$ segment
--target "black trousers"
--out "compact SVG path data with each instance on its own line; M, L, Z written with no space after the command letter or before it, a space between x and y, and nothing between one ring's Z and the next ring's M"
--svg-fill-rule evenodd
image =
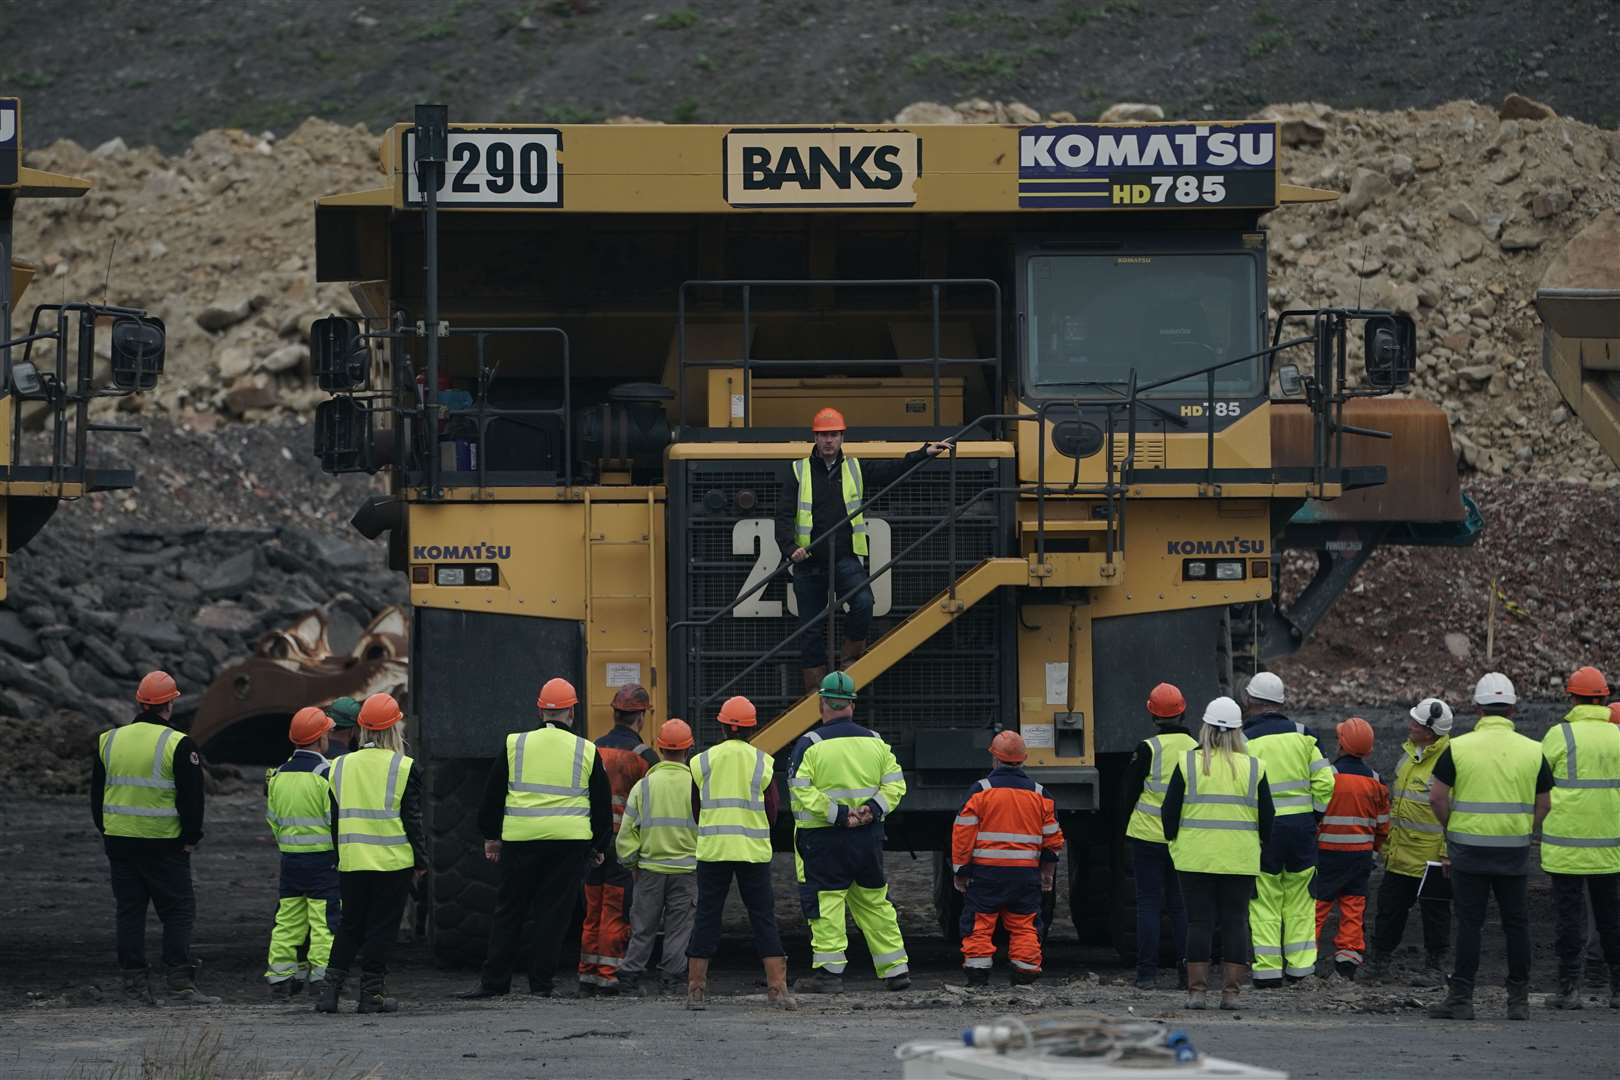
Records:
M363 973L377 975L386 974L388 958L411 892L413 869L407 868L393 871L346 871L339 874L342 915L332 948L329 963L330 968L345 972L351 971L358 955Z
M1588 925L1586 900L1590 896L1604 961L1609 965L1613 981L1620 966L1620 875L1570 875L1550 873L1555 911L1555 946L1560 981L1579 981L1584 967Z
M190 855L173 846L163 845L149 853L109 855L110 878L116 905L116 938L119 967L125 970L141 970L147 967L145 952L145 929L148 904L154 908L162 924L162 962L166 968L188 965L196 910L191 871Z
M523 927L532 908L536 923L527 969L531 990L550 987L562 944L570 928L588 867L592 844L587 840L504 841L501 848L499 887L481 983L490 989L508 991L516 958L520 955Z
M785 956L776 922L770 863L722 862L699 862L696 871L698 894L694 927L687 950L687 957L705 959L713 957L718 950L723 909L734 877L749 917L756 954L762 958Z
M1451 912L1449 903L1443 900L1419 899L1418 894L1421 878L1385 871L1377 894L1373 940L1374 954L1392 954L1399 945L1404 934L1410 910L1415 903L1419 905L1425 953L1429 957L1441 957L1449 948Z
M1228 962L1246 964L1251 954L1249 928L1249 903L1255 888L1255 878L1247 875L1236 875L1178 872L1183 902L1187 913L1186 962L1190 963L1207 963L1211 961L1213 933L1219 929L1223 958Z
M1488 899L1494 892L1505 932L1509 984L1525 983L1529 979L1532 953L1529 929L1527 875L1483 875L1460 872L1453 867L1451 873L1457 929L1455 967L1452 981L1455 989L1470 995L1475 985L1480 955L1481 941Z
M1138 975L1151 977L1158 969L1160 957L1161 911L1167 912L1170 920L1173 946L1178 961L1186 952L1187 919L1177 875L1170 858L1168 845L1131 838L1129 843L1133 859L1136 890L1136 970Z

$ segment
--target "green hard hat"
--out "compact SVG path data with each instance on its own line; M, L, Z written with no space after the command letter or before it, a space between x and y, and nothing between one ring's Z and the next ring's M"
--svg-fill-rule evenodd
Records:
M824 698L848 701L852 701L856 699L855 685L851 677L844 671L832 671L822 679L819 689L819 695Z
M360 704L353 697L346 696L335 699L325 707L324 711L334 722L335 727L340 729L351 728L357 726Z

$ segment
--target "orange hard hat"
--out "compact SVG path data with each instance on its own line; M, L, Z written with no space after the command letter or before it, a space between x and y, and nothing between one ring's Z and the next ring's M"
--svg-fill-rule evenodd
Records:
M641 712L651 708L651 700L648 691L640 685L632 683L621 686L616 692L611 703L611 709L623 712Z
M1180 690L1174 685L1161 682L1152 689L1147 700L1147 709L1153 716L1164 719L1173 719L1184 714L1187 708L1185 700Z
M990 750L992 755L996 760L1009 764L1020 764L1027 759L1027 749L1024 739L1018 732L1009 730L998 733L991 742Z
M813 419L812 432L841 432L846 430L845 419L840 411L830 407L818 410Z
M735 728L751 728L757 726L757 710L748 698L738 695L725 700L719 711L718 720L721 724Z
M298 710L292 718L289 730L289 739L296 746L305 746L315 743L325 733L335 726L335 722L321 708L310 706Z
M1567 692L1573 695L1591 697L1607 697L1610 692L1605 676L1599 669L1591 666L1583 666L1572 673L1566 686Z
M1352 717L1336 725L1336 731L1340 752L1363 758L1372 752L1374 745L1374 730L1364 718Z
M172 676L160 669L149 673L143 677L138 686L135 699L139 704L151 706L160 706L179 698L181 694Z
M368 696L362 705L358 718L359 727L367 730L376 731L387 729L403 718L403 713L396 699L389 694L380 692Z
M572 683L562 677L555 677L548 680L542 687L537 699L537 708L544 710L559 710L574 707L578 702L577 693Z
M694 745L694 736L688 724L677 718L672 718L662 724L655 739L655 745L658 749L674 751L689 749Z

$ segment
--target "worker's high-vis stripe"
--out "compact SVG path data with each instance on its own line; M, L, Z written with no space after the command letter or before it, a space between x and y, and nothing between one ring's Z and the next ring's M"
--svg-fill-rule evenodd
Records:
M982 841L1014 843L1019 844L1039 845L1041 841L1041 835L998 832L986 832L982 831L977 834L977 838Z
M1037 851L1021 851L1005 849L973 849L972 856L975 860L1030 862L1038 862L1041 854ZM985 834L980 834L982 839Z
M1374 838L1373 832L1369 831L1364 833L1348 833L1344 834L1322 833L1318 835L1318 843L1324 845L1362 845L1372 842Z
M170 839L180 837L179 813L175 801L173 757L178 745L179 733L163 725L138 721L125 727L112 729L101 736L100 753L105 774L101 824L106 835L154 839Z
M1041 970L1039 965L1019 960L1015 958L1009 957L1009 961L1012 966L1021 970L1035 972Z
M954 820L954 825L973 825L975 826L979 824L979 817L970 815L958 815Z
M1451 810L1456 811L1484 814L1528 814L1534 811L1534 804L1513 802L1470 801L1458 800L1451 803Z
M981 957L965 957L963 963L964 969L991 969L993 966L993 956L983 956Z
M1404 788L1398 788L1393 793L1394 799L1405 799L1426 805L1430 804L1430 796L1428 791L1420 789Z
M561 727L545 727L506 736L508 783L500 838L516 842L536 840L582 840L590 838L589 775L597 757L594 744ZM620 817L615 806L615 825Z
M759 828L737 825L699 825L698 830L699 837L722 836L739 836L768 839L770 835L769 827Z
M1364 827L1370 830L1374 828L1377 823L1373 818L1354 816L1329 815L1322 818L1320 824L1325 825L1348 826L1357 826Z
M1594 848L1620 847L1620 836L1610 837L1567 837L1543 834L1542 843L1556 846Z

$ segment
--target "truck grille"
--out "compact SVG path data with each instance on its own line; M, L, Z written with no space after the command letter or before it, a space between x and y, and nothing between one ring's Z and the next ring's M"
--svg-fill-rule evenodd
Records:
M684 497L671 496L671 534L671 577L682 582L671 590L671 619L705 618L725 608L742 592L759 558L753 531L764 533L767 555L776 548L770 536L786 470L785 462L672 462L684 472ZM983 727L996 717L1000 699L1001 608L992 598L975 607L862 690L858 716L899 748L920 728ZM671 706L692 723L702 745L711 745L722 736L715 718L720 700L706 701L737 674L797 629L798 620L786 611L786 576L772 583L759 598L776 617L721 617L713 626L676 636L682 675ZM889 525L891 556L898 555L952 511L949 471L936 464L907 479L867 514ZM889 571L890 610L874 619L873 641L946 588L949 575L949 541L943 529ZM781 713L802 695L799 641L724 692L745 695L757 706L763 724ZM957 573L1000 551L996 502L987 496L957 524ZM960 501L997 482L998 463L993 461L959 461L956 495ZM738 510L738 494L753 493L754 506ZM874 525L873 555L881 554Z

